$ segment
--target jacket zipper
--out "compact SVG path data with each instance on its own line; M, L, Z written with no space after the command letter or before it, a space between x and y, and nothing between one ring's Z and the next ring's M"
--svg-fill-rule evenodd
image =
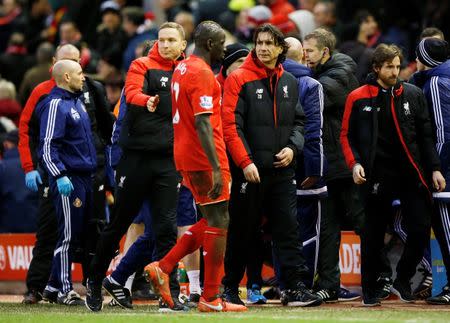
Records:
M391 109L396 130L399 136L400 141L406 153L409 160L415 169L419 176L419 178L424 186L429 190L429 188L420 171L418 167L414 161L410 152L407 147L400 129L397 117L396 110L395 112L394 97L393 90L392 88L391 105Z
M276 74L275 73L276 78L276 82L274 87L273 88L273 105L274 123L276 129L278 124L277 115L277 106L276 101L277 97L276 94L277 90L278 78ZM270 86L272 89L272 77L270 77Z

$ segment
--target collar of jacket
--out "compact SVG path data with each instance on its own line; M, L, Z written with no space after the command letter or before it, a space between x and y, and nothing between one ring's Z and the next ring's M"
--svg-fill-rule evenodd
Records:
M251 51L251 55L248 55L245 60L241 67L241 68L246 69L251 71L257 75L259 79L267 78L274 73L276 74L278 78L280 78L284 70L281 64L277 64L274 69L270 69L268 68L257 58L255 50L254 49Z
M62 98L69 99L78 99L82 92L81 91L73 92L68 91L60 87L56 86L55 86L52 91L53 95L54 94L60 95Z
M180 60L184 59L184 52L178 59L174 60L169 60L165 59L159 54L158 47L158 42L155 42L155 43L150 51L149 50L148 57L151 59L157 62L161 67L169 69L173 69L178 63Z
M403 91L403 81L397 81L397 82L390 90L392 93L394 97L398 97L402 95ZM372 72L373 73L369 73L366 79L366 83L371 86L375 86L380 89L382 89L382 87L378 84L376 75Z

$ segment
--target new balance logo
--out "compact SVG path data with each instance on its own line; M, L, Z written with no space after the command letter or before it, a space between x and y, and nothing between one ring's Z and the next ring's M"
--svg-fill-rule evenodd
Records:
M367 112L371 112L372 111L372 107L370 106L365 106L363 109L363 111Z
M257 89L256 91L257 99L262 99L263 89L261 88L262 89Z
M43 191L43 197L46 198L48 197L49 189L49 187L45 187Z

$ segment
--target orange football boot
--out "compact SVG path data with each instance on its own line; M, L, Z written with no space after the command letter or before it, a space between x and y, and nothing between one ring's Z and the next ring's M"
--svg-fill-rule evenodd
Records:
M205 300L202 295L199 301L198 306L198 310L201 312L244 312L248 310L246 306L230 303L225 301L220 298L217 298L209 302Z
M169 305L170 309L174 307L174 303L171 294L169 284L169 276L161 270L159 266L159 262L154 262L147 265L144 269L144 274L147 280L152 282L153 285L158 291L165 303Z

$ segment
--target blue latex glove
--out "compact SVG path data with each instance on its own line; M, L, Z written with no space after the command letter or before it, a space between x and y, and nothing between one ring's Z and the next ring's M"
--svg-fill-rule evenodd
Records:
M39 172L36 170L34 170L27 173L26 172L25 178L25 182L27 187L31 190L35 192L39 191L38 190L38 185L43 183L42 182Z
M64 176L56 180L59 193L64 196L71 196L69 195L73 192L74 188L70 180L67 176Z

